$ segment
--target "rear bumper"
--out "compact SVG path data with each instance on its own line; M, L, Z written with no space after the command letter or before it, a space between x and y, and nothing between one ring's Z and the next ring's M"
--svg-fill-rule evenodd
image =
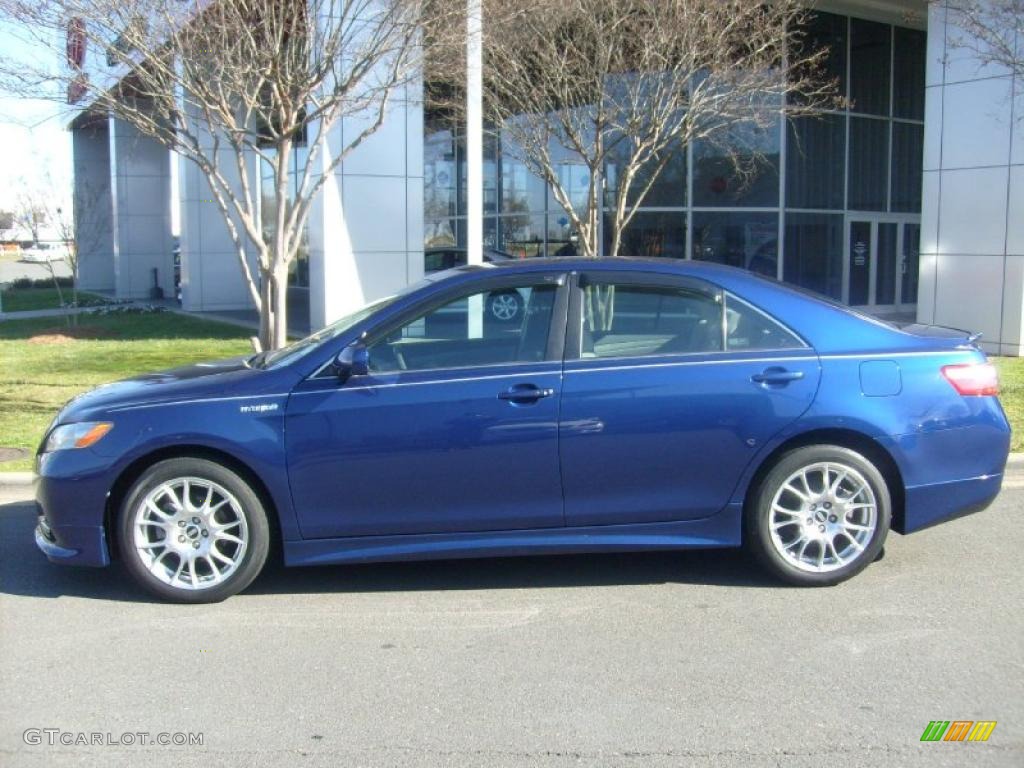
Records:
M967 479L907 488L905 494L905 507L901 525L893 527L900 533L910 533L966 515L981 511L989 506L999 494L1003 478L1003 473L976 476Z

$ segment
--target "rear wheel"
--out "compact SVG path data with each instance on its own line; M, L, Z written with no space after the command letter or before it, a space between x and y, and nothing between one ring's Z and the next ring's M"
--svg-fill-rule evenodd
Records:
M247 587L263 568L269 546L269 528L265 511L258 496L244 479L227 467L207 459L179 458L160 462L147 469L133 485L120 510L119 547L127 569L142 586L159 597L176 602L201 603L221 601Z
M891 498L884 478L876 466L860 453L841 446L816 445L796 449L783 455L759 485L747 514L747 541L757 557L774 574L790 583L806 586L829 586L851 578L876 559L883 547L891 519Z

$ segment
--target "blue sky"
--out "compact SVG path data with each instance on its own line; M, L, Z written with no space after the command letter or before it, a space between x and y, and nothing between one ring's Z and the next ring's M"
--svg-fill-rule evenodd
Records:
M55 193L69 201L71 190L72 170L70 133L64 129L70 115L66 109L50 100L16 99L0 95L0 209L10 210L16 205L19 191L25 183L44 186L48 174L52 180ZM23 60L49 56L50 52L19 40L9 26L0 23L0 41L5 57L15 57Z

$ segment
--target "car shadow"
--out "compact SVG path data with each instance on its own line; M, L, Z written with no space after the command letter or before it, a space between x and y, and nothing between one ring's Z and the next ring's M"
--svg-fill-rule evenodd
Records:
M285 568L277 557L272 559L259 577L242 595L373 593L377 592L594 587L675 583L737 587L775 587L780 585L765 574L741 551L730 549L489 558ZM64 596L131 602L151 602L155 599L136 586L122 567L103 568L67 567L50 564L34 545L35 510L30 503L0 504L0 594L54 598Z

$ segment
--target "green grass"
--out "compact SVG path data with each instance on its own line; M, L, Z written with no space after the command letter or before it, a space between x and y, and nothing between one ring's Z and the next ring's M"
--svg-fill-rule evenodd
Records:
M246 329L167 312L147 314L117 314L79 317L77 326L69 331L63 318L44 318L0 322L0 446L25 448L33 455L46 427L61 406L73 396L103 383L147 372L205 360L235 356L250 351ZM29 458L0 464L0 471L30 470L32 462ZM64 335L76 335L96 338L59 338Z
M55 288L28 288L16 289L12 288L3 291L0 303L4 312L12 312L49 309L56 309L61 307L60 296ZM79 306L95 306L107 303L103 297L87 292L79 292L78 297ZM69 304L72 300L73 294L71 288L62 288L64 302Z
M999 372L1000 380L1000 399L1013 429L1011 450L1016 452L1024 451L1024 358L994 357L990 360L995 364Z

